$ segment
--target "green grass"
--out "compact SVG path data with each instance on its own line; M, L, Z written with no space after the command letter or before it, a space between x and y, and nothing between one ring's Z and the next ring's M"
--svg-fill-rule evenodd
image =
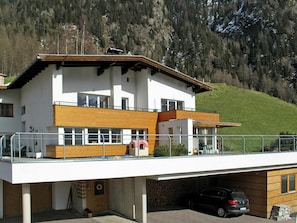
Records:
M223 128L218 130L218 134L236 134L249 135L253 134L258 135L277 135L281 132L287 132L293 134L297 134L297 109L296 105L291 104L276 98L260 92L238 88L224 84L210 84L215 90L198 94L196 95L196 105L198 109L200 108L215 111L220 114L220 118L222 122L238 122L242 124L241 127L237 127Z
M7 84L13 81L18 77L16 76L8 76L10 77L6 77L4 81L5 83L6 84Z

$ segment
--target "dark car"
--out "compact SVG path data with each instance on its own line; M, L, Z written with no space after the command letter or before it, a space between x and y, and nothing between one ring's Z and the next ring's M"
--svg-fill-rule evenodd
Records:
M249 201L244 193L244 192L233 189L224 188L220 187L215 187L198 194L193 194L189 196L187 201L189 208L193 209L197 208L215 212L219 217L225 217L230 215L234 215L238 216L246 213L250 211L249 205Z

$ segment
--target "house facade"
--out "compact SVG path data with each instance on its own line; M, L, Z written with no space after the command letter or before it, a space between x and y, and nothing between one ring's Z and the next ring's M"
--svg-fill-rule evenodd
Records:
M199 111L195 104L195 94L211 90L210 86L200 81L143 56L119 55L38 55L31 65L15 80L7 86L3 84L0 88L0 150L1 154L0 173L0 217L23 214L23 222L31 222L31 211L73 209L81 213L87 208L95 212L114 210L140 222L146 222L147 204L151 202L147 197L147 178L156 182L174 179L194 178L193 186L200 184L195 182L200 176L222 174L226 174L233 170L237 175L242 171L267 171L278 165L278 175L282 175L281 166L294 165L294 160L276 159L271 159L276 163L255 164L254 159L259 160L259 157L248 157L242 166L228 157L198 157L197 154L220 154L217 135L217 128L239 126L239 123L221 122L219 114ZM183 145L187 150L188 157L165 159L152 157L157 146L168 145ZM266 217L269 208L266 204L267 210L255 214ZM252 178L246 178L247 185L252 185Z

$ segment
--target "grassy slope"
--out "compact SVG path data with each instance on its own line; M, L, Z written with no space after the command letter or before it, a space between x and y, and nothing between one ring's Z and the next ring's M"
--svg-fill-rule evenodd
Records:
M237 122L242 123L242 127L236 127L219 129L219 134L241 134L250 135L252 134L275 135L281 132L287 132L297 134L297 106L285 102L279 99L260 92L233 87L225 84L210 84L214 89L213 91L202 93L196 96L196 107L215 111L220 114L221 121L226 122Z

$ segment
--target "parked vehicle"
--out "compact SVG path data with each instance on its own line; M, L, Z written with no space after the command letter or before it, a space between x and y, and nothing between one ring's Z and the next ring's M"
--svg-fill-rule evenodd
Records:
M250 210L249 205L249 201L244 193L244 192L233 189L224 188L220 187L214 187L199 194L195 193L188 197L187 201L189 208L194 209L199 208L197 209L202 209L215 212L219 217L226 217L230 215L234 215L238 216L249 212Z

